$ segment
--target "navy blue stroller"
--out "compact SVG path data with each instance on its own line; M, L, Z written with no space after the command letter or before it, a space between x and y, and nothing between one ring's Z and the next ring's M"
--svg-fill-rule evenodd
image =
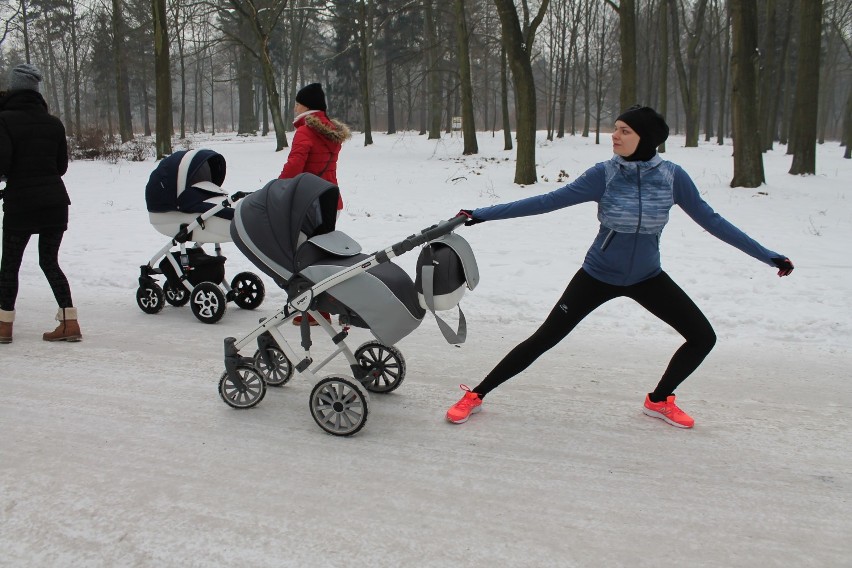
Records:
M265 293L263 282L255 273L247 272L238 273L229 284L225 279L225 258L222 254L220 243L231 241L230 228L234 215L234 205L246 193L238 192L230 197L221 186L225 178L226 166L224 157L212 150L201 149L190 151L178 151L163 159L151 175L146 188L146 203L151 223L157 231L170 238L167 244L158 251L147 264L140 267L139 287L136 296L139 307L148 314L155 314L162 310L166 301L176 307L189 303L195 317L205 323L216 323L224 315L227 302L233 301L242 309L255 309L262 303ZM214 254L210 255L203 249L202 244L214 244ZM166 276L162 288L156 280L156 276Z

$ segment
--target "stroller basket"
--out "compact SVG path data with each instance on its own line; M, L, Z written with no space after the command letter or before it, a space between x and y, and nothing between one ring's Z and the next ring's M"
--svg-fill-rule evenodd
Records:
M190 284L196 286L206 281L218 283L225 280L225 266L226 257L209 255L201 248L186 248L187 265L184 271ZM171 288L181 286L180 274L174 269L175 264L181 267L181 251L170 252L175 263L170 262L168 258L164 258L159 264L159 268L165 276Z

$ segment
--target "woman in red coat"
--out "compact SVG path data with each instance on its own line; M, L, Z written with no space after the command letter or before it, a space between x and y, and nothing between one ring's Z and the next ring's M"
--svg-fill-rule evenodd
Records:
M294 108L295 119L293 124L296 129L290 153L278 179L288 179L304 172L312 173L336 185L338 184L336 175L338 156L344 142L352 136L348 127L339 121L331 119L326 115L327 108L325 96L320 83L312 83L298 91ZM343 209L342 197L338 204L338 211Z
M304 172L312 173L336 185L338 184L336 173L338 156L344 142L352 136L348 127L339 121L331 119L326 115L327 108L325 96L320 83L312 83L298 91L294 108L295 119L293 124L296 130L290 152L279 179L288 179ZM293 325L301 325L301 315L293 319ZM338 199L338 215L343 206L342 197ZM309 315L309 325L317 325L316 321ZM326 319L331 321L330 314L321 312Z

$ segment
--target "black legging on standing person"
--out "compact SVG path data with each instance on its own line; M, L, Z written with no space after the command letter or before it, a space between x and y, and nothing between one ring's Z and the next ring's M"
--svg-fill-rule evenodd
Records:
M582 319L607 301L619 297L631 298L680 333L687 340L675 353L657 386L650 396L654 402L665 400L700 364L714 346L716 337L711 325L697 306L677 284L664 272L654 277L629 286L617 286L598 281L581 268L569 283L565 291L547 318L535 333L507 354L473 391L483 397L492 390L530 366L538 357L556 345L571 332Z
M14 309L18 290L18 275L24 253L30 238L35 233L4 230L2 244L2 263L0 263L0 309L10 311ZM58 255L64 232L62 229L40 231L38 239L39 264L49 283L59 307L66 308L73 306L69 282L58 264Z

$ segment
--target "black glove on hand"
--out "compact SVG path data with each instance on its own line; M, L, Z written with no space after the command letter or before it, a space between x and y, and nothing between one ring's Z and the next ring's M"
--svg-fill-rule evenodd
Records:
M470 226L474 225L485 221L482 219L474 218L472 210L461 209L457 215L458 216L464 216L469 219L463 224L466 226Z
M774 257L771 259L773 262L779 269L778 274L779 277L787 276L791 274L794 268L793 264L788 258L784 257Z

